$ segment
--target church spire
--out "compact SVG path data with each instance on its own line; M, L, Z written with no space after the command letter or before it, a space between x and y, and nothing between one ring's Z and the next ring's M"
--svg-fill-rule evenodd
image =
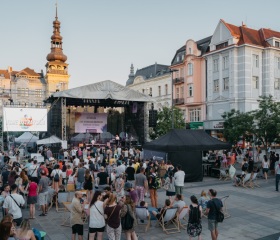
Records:
M62 43L62 37L60 34L60 23L58 20L57 7L57 3L56 5L56 12L55 21L53 21L53 34L51 37L51 51L47 56L47 60L50 61L55 61L66 62L67 58L67 56L63 54Z
M132 62L130 69L130 72L129 77L134 77L134 67Z

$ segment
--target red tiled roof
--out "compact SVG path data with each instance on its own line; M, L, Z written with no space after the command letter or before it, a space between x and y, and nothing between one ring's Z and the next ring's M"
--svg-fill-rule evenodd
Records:
M272 38L273 37L280 38L280 32L275 31L270 29L262 28L263 29L259 29L263 31L264 37L266 39Z
M10 78L8 70L0 70L0 76L3 74L5 78L5 79L9 79Z
M30 76L40 77L40 75L34 71L34 70L27 67L28 68L26 68L22 70L15 74L19 75L23 75Z

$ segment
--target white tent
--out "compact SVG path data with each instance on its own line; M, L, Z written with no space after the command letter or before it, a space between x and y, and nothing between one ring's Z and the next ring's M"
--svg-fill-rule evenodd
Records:
M89 133L80 133L78 134L74 137L71 138L71 141L78 142L80 141L91 140L93 139L93 136Z
M25 143L36 142L39 138L31 133L29 132L24 132L22 135L17 138L15 138L15 142Z
M38 146L39 145L43 145L52 144L59 143L63 143L63 141L54 135L51 136L51 137L39 140L36 142Z

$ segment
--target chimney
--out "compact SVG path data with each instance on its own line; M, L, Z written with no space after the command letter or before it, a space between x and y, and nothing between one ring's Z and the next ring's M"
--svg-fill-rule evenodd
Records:
M242 20L242 27L247 27L247 26Z
M12 71L12 67L10 66L8 66L8 72L11 73Z

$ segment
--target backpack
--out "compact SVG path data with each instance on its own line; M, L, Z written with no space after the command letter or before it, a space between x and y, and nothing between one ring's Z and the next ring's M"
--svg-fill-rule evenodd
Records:
M41 239L41 234L39 230L35 228L32 228L34 235L36 239L37 240L41 240L42 238Z
M161 181L159 177L157 176L155 176L151 175L152 179L151 187L154 189L159 189L161 186Z
M191 205L190 206L189 222L192 223L196 223L200 222L200 215L199 206L195 207L194 207Z
M59 182L59 174L57 170L56 171L56 172L54 176L54 182Z
M128 205L127 206L127 212L125 216L121 218L121 223L123 231L124 230L131 230L133 228L134 218L131 216L130 211Z
M247 170L249 166L248 162L245 162L242 167L242 171L246 171Z

